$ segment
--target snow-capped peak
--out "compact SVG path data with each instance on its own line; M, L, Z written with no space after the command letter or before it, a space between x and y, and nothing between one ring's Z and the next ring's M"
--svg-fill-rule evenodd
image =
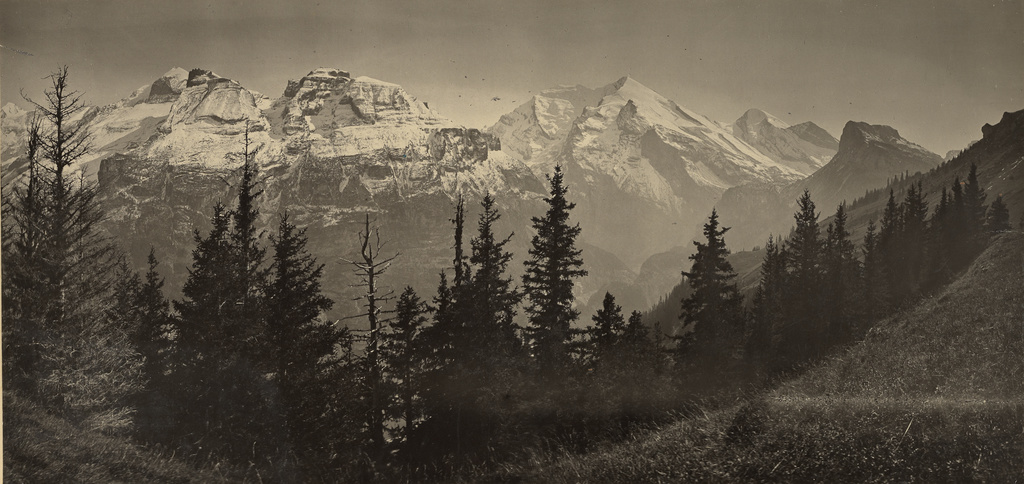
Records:
M27 112L15 104L10 102L3 106L0 110L5 117L10 117L19 116Z
M744 120L747 126L751 128L760 124L766 122L780 129L786 129L790 127L789 124L774 116L762 110L754 108L747 111L741 116L740 120Z

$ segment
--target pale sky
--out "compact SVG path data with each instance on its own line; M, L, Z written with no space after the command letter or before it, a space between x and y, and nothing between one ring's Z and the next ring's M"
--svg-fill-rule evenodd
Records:
M791 124L812 120L838 137L846 120L892 125L905 137L942 155L980 137L983 123L997 123L1004 111L1024 110L1024 1L661 1L363 1L83 1L0 0L0 102L20 102L19 89L34 98L42 98L43 78L61 64L70 65L72 86L84 92L86 102L99 105L115 102L174 67L208 69L275 98L281 95L287 82L321 65L400 84L411 94L458 123L485 128L537 92L561 84L581 84L596 88L627 74L676 102L721 122L731 123L750 107L762 108Z

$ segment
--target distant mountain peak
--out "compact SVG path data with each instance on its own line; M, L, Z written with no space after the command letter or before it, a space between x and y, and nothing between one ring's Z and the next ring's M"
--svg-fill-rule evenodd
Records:
M25 113L26 111L15 104L10 102L3 106L0 110L4 116L17 116Z
M873 125L863 122L849 121L845 126L840 140L839 147L840 152L849 149L855 149L857 145L869 144L901 146L910 150L928 154L938 158L938 156L924 148L903 138L895 128L885 125Z
M826 132L812 123L804 123L795 127L762 110L754 108L748 110L731 125L731 132L737 137L755 147L759 151L775 161L797 171L803 175L808 176L827 163L838 149L838 142Z
M827 131L810 121L791 126L787 129L792 132L804 140L817 146L834 151L838 150L839 146L839 141Z
M742 122L749 126L755 126L766 122L781 129L786 129L790 127L790 125L775 116L756 108L752 108L747 110L736 122L738 124Z

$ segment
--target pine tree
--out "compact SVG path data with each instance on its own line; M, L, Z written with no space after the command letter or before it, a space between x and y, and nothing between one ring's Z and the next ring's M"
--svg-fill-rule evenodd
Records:
M269 270L264 266L266 250L262 245L261 240L265 234L257 228L259 213L256 200L264 192L259 187L259 173L256 158L260 147L253 147L250 138L250 130L247 124L244 132L242 157L244 161L242 166L236 208L231 211L232 227L230 234L233 255L236 259L233 263L234 277L239 293L235 303L237 311L233 315L237 320L233 325L236 330L235 338L240 339L247 347L242 351L253 352L257 360L272 361L271 355L272 350L266 336L265 307L265 298L263 292L267 284ZM272 371L276 369L267 364L265 370Z
M889 197L884 209L879 230L876 249L879 256L881 272L885 281L884 287L885 293L883 301L885 305L880 310L887 313L892 306L899 304L902 300L901 281L903 267L902 250L902 238L903 228L902 211L895 198L894 192L890 190Z
M267 329L265 292L268 284L268 269L264 266L265 250L261 245L262 233L255 228L259 212L256 207L259 194L255 156L257 149L252 149L247 126L243 143L241 176L235 209L228 211L220 204L214 207L211 232L204 239L196 230L193 264L183 290L183 300L174 302L178 313L175 345L181 367L176 382L183 390L179 396L184 399L179 416L182 442L206 441L203 452L233 459L257 457L261 464L282 451L275 436L282 432L274 388L265 384L265 374L276 371Z
M988 210L986 226L989 232L997 232L1010 230L1010 217L1008 209L1003 201L1001 193L991 205Z
M525 263L526 271L523 277L524 291L530 302L526 309L530 322L529 333L533 351L542 374L565 375L571 362L567 346L572 338L571 324L579 317L579 311L573 308L573 280L587 275L587 271L581 268L583 264L580 250L575 247L575 241L581 231L579 225L569 226L569 213L576 205L565 200L567 189L563 184L563 175L560 166L556 165L554 174L548 177L551 185L550 197L544 199L549 206L545 217L532 217L533 228L538 232L532 239L529 259Z
M504 275L513 256L503 248L511 240L512 234L499 241L494 235L494 225L500 218L493 197L487 193L481 203L483 210L480 215L478 225L478 235L471 240L472 254L469 260L474 270L471 281L463 294L459 295L459 302L467 308L467 324L471 325L470 331L472 339L482 346L475 352L486 360L508 358L520 351L520 343L513 318L522 295L518 289L512 285L512 278Z
M824 258L825 277L826 313L828 321L827 340L830 345L848 342L854 333L854 327L857 323L857 314L860 308L856 301L856 296L859 292L860 266L855 254L855 247L849 239L850 234L846 227L847 220L845 202L838 207L832 222L828 225Z
M983 188L980 184L977 174L977 167L973 162L970 167L969 172L963 192L966 229L973 251L979 251L983 247L985 239L983 235L986 210L985 201L987 197Z
M155 254L155 249L151 248L147 260L148 268L143 281L137 291L133 304L138 312L138 325L133 335L135 343L141 354L145 359L145 373L151 383L160 378L166 366L165 358L170 348L169 332L172 326L173 320L170 311L170 304L163 294L164 280L157 271L159 263Z
M684 324L692 327L692 343L695 347L697 356L711 361L729 355L742 322L742 298L735 283L736 274L726 258L729 254L723 235L730 229L719 226L717 211L713 210L703 228L706 242L694 241L696 252L688 258L693 262L690 271L682 273L693 291L682 302L682 320ZM676 359L685 359L690 345L683 343Z
M923 284L926 289L933 289L946 282L951 274L950 249L953 244L952 235L953 213L949 194L944 186L941 193L939 202L929 222L927 232L926 273Z
M465 217L464 202L464 197L460 193L457 198L455 216L451 221L454 226L454 256L453 263L454 275L453 286L457 288L461 287L471 275L468 265L468 256L466 256L463 247L463 237Z
M764 248L765 253L760 270L760 281L754 297L745 351L745 355L750 363L756 366L765 367L769 362L774 350L783 312L783 302L785 291L786 263L786 255L773 236L769 236Z
M879 249L879 241L874 220L869 222L863 241L863 295L861 299L866 311L865 317L870 323L887 314L889 303L889 294L882 255Z
M902 217L901 232L898 253L901 262L897 279L899 283L898 297L903 301L909 300L915 297L920 293L921 279L925 266L923 255L923 250L926 245L926 239L928 207L920 180L916 185L912 184L908 187L907 193L901 207Z
M795 229L787 242L786 250L788 257L787 295L784 306L786 310L781 336L780 348L788 363L797 363L801 360L819 354L823 348L825 329L822 307L823 256L823 242L820 236L817 211L809 193L806 189L798 201L798 210L794 216L796 224Z
M147 260L148 268L143 280L136 289L132 303L134 316L137 321L132 334L133 341L144 359L143 369L148 383L147 388L138 405L139 434L145 441L160 441L174 423L171 419L172 410L168 403L173 400L173 390L165 373L170 367L170 355L172 346L171 333L174 323L169 301L165 298L162 291L164 280L156 270L159 264L154 251L151 247Z
M395 309L395 317L389 321L389 331L384 334L382 350L387 376L395 397L388 409L388 419L402 421L402 439L407 446L413 442L413 430L421 415L419 386L424 367L424 352L421 329L427 321L428 308L412 288L407 286L398 299Z
M615 356L615 351L626 330L626 325L621 312L621 306L615 303L615 297L610 293L606 292L601 307L592 318L594 326L589 330L592 348L592 364L609 364L608 360Z
M45 91L45 103L32 103L36 109L29 131L27 176L10 190L4 189L3 248L3 343L5 391L15 390L44 403L48 409L74 421L110 431L122 431L131 428L131 410L127 404L142 387L141 358L133 348L123 325L110 314L118 302L116 280L122 255L120 250L98 226L105 216L98 203L95 185L86 181L84 169L74 173L74 168L90 151L89 135L78 115L85 107L80 94L69 87L67 66L50 75L51 87Z
M269 284L266 291L267 327L280 403L287 436L283 439L306 461L323 458L322 450L328 438L324 431L325 422L323 418L332 405L335 382L328 378L333 368L339 364L335 352L340 343L341 335L332 324L321 319L322 315L333 307L333 301L322 293L321 281L324 268L306 249L307 239L304 229L297 228L285 214L280 219L276 234L271 237L273 251Z

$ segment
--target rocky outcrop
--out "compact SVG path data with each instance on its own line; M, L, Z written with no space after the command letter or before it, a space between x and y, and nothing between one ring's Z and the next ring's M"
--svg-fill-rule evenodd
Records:
M251 130L260 130L266 127L256 103L256 96L236 82L201 69L194 69L190 72L185 88L171 107L168 116L161 129L166 132L182 129L191 129L209 132L215 134L231 135L243 132L248 125Z
M177 67L172 69L156 80L150 86L148 95L145 102L153 104L161 103L174 102L180 95L185 88L189 78L189 73L181 68Z
M348 72L339 69L317 68L298 80L289 81L282 99L277 102L283 124L283 132L288 135L305 132L316 132L325 137L330 137L337 131L347 127L382 123L391 124L414 124L445 125L451 123L431 110L404 91L400 86L366 77L352 78Z
M489 151L501 149L500 141L493 135L484 133L477 129L458 127L460 128L444 128L433 131L427 141L428 150L432 158L437 161L448 160L460 160L464 162L477 162L487 160Z

